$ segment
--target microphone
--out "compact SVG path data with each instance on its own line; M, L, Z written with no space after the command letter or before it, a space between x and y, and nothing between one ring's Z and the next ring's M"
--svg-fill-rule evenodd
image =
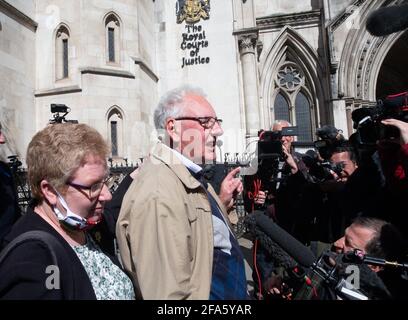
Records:
M408 263L401 263L394 261L388 261L384 259L370 256L364 254L361 250L355 249L354 251L350 251L344 254L345 259L352 262L359 263L369 264L377 266L391 266L389 267L408 269Z
M255 220L256 224L262 231L282 248L286 252L298 263L304 267L308 268L311 267L316 260L316 258L312 252L305 246L291 235L280 227L275 223L261 211L254 211L251 215Z
M379 37L384 36L407 29L408 27L408 5L403 5L399 6L395 6L385 7L375 10L368 18L366 23L366 27L368 31L371 35Z

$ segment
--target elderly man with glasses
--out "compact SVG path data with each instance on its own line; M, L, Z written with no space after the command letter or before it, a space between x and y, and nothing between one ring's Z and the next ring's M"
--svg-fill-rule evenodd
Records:
M149 158L143 164L137 178L132 184L125 195L119 217L116 230L120 252L124 266L131 276L139 292L139 298L150 299L247 299L247 292L243 256L236 238L231 230L227 215L227 208L233 199L232 194L242 191L242 184L235 176L240 169L231 171L224 180L221 187L220 197L216 195L212 187L201 179L201 165L215 160L215 148L217 137L222 135L221 121L201 90L189 87L182 87L171 91L162 98L154 114L155 125L162 137Z

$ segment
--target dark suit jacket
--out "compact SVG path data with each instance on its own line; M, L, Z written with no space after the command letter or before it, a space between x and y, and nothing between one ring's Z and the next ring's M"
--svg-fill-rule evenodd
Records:
M47 289L46 283L50 281L50 276L56 276L55 272L46 272L48 266L52 265L52 260L49 250L41 243L37 241L26 242L14 249L0 266L0 299L10 299L14 300L29 299L48 299L63 300L67 299L84 300L92 299L97 300L90 280L81 262L74 251L62 236L51 226L30 208L28 208L27 212L13 227L11 231L4 239L5 244L10 242L22 233L33 230L39 230L44 231L52 235L61 245L61 250L56 252L59 271L60 289ZM50 283L57 284L54 280Z

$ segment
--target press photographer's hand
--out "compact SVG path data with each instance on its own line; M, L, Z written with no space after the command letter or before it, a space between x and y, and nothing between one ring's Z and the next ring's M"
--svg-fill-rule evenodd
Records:
M285 159L285 163L286 161L287 165L289 165L291 169L291 173L293 174L297 173L298 169L298 167L293 157L286 147L283 144L282 148L284 155Z
M395 119L384 119L386 120L382 120L381 123L387 126L390 125L395 127L399 129L400 133L400 135L401 143L406 144L408 143L408 123Z
M265 204L266 198L267 193L263 191L259 191L255 198L254 199L255 204L257 204L261 205Z

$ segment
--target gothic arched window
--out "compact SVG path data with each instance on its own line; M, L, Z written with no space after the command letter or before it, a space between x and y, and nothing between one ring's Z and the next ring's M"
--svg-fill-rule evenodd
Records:
M119 44L120 40L120 24L119 19L116 15L112 13L107 16L105 20L106 47L106 59L108 63L119 63L119 56L120 48Z
M109 139L111 146L111 153L112 157L116 157L120 156L123 152L122 146L123 140L122 142L123 137L122 133L123 129L123 117L120 111L114 106L110 112L109 111L108 118L108 125Z
M56 80L64 79L69 77L69 62L70 40L70 34L68 28L62 24L57 30L55 43L56 63L55 65L56 69Z
M273 107L273 112L274 120L287 120L298 127L298 133L297 142L310 142L313 140L312 125L312 111L310 99L308 99L307 91L308 91L304 75L299 67L294 62L287 61L281 65L276 75L275 83L276 85L276 94Z

